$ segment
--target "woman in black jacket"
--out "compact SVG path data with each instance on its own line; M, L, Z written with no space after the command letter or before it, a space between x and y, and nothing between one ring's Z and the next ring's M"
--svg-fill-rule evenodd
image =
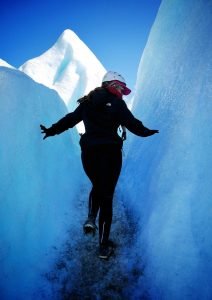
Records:
M126 103L122 99L122 95L128 95L131 91L127 87L124 79L120 74L110 71L105 74L102 83L102 87L97 88L82 98L78 100L79 105L75 111L67 115L49 128L46 128L41 124L42 133L46 134L43 139L61 133L68 129L73 127L82 120L84 122L85 132L81 137L80 144L82 152L81 155L83 167L92 184L92 188L89 197L89 205L88 218L84 225L84 233L95 233L97 228L95 222L99 211L99 242L100 246L99 253L99 258L106 259L112 254L114 245L109 239L110 230L112 219L112 204L114 191L120 174L122 163L122 149L123 141L125 138L125 130L121 138L117 132L120 125L125 127L136 135L144 137L150 136L160 131L156 130L151 130L145 127L142 122L136 119L127 107Z

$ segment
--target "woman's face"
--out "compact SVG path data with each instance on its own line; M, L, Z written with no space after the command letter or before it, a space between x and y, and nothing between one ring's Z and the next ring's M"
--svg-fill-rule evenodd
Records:
M116 82L110 85L116 89L116 90L122 94L123 94L124 89L125 88L118 83Z
M124 88L123 86L119 85L115 88L119 91L119 92L123 94Z

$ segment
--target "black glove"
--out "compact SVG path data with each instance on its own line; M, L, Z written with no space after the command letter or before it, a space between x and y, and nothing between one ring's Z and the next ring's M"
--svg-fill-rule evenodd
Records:
M146 127L145 131L144 131L142 136L144 137L148 137L155 134L155 133L159 133L159 130L151 130L147 128Z
M159 130L149 130L149 135L152 135L156 133L159 133Z
M52 130L52 128L46 128L45 126L41 125L40 124L41 131L42 129L41 133L46 135L42 138L45 139L50 136L53 136L54 134Z

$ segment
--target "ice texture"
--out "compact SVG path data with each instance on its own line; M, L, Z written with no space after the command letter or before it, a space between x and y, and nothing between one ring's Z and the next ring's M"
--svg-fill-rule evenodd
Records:
M92 52L79 38L71 29L66 29L61 35L54 45L51 48L41 55L24 63L19 69L24 72L38 82L41 83L50 88L55 89L67 105L69 110L73 110L75 107L76 100L86 94L91 90L100 85L103 77L106 71L100 62Z
M0 57L0 66L2 66L14 69L16 69L8 63L2 59Z
M76 129L55 138L50 138L44 141L41 135L39 124L49 126L67 113L67 108L56 92L35 82L29 77L20 71L0 66L0 129L0 171L0 234L1 238L0 251L1 270L0 279L0 299L42 299L42 291L48 292L48 285L44 275L48 271L55 259L57 251L66 239L70 224L76 226L79 213L76 209L75 205L83 179L78 147L76 143L79 138Z
M67 287L70 294L79 287L78 295L92 298L97 290L101 294L100 283L91 279L98 275L102 285L108 290L112 289L118 299L142 299L172 300L179 299L201 299L208 300L212 298L211 272L212 268L212 184L211 132L212 92L211 74L212 66L211 56L212 50L212 0L163 0L139 65L135 95L132 108L134 115L143 121L144 125L152 129L159 129L161 133L147 138L140 138L129 134L124 147L123 168L115 199L119 204L119 212L114 211L115 233L118 241L124 237L117 251L118 255L111 260L109 269L105 263L102 268L99 261L93 262L95 249L79 233L86 211L86 202L89 186L81 167L78 142L79 137L75 129L53 138L43 141L40 133L39 124L50 125L71 110L78 97L86 93L100 82L104 72L97 59L89 66L84 46L71 31L65 31L55 45L43 55L26 63L20 68L23 72L0 66L0 142L0 205L1 235L0 256L1 265L0 282L1 299L52 299ZM62 259L58 253L63 250L65 242L68 247ZM46 280L46 273L51 281L51 287ZM56 263L57 269L51 272Z
M134 114L148 127L152 129L160 129L160 134L144 139L132 136L127 151L126 166L122 177L127 205L138 221L137 246L141 248L141 258L144 269L144 275L138 282L133 299L140 299L144 289L151 299L212 299L212 282L211 278L212 264L212 158L211 154L212 144L212 55L212 1L200 0L196 1L186 0L163 0L140 62L138 71L135 96L132 109Z

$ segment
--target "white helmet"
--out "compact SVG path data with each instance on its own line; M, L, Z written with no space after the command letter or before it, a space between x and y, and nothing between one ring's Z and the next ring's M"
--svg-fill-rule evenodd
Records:
M102 82L117 80L126 84L125 80L119 73L111 71L108 71L104 76L102 80Z
M131 91L126 85L125 79L118 73L113 71L108 71L104 76L102 80L102 84L104 82L113 81L117 81L121 83L124 88L123 94L126 95L130 94Z

